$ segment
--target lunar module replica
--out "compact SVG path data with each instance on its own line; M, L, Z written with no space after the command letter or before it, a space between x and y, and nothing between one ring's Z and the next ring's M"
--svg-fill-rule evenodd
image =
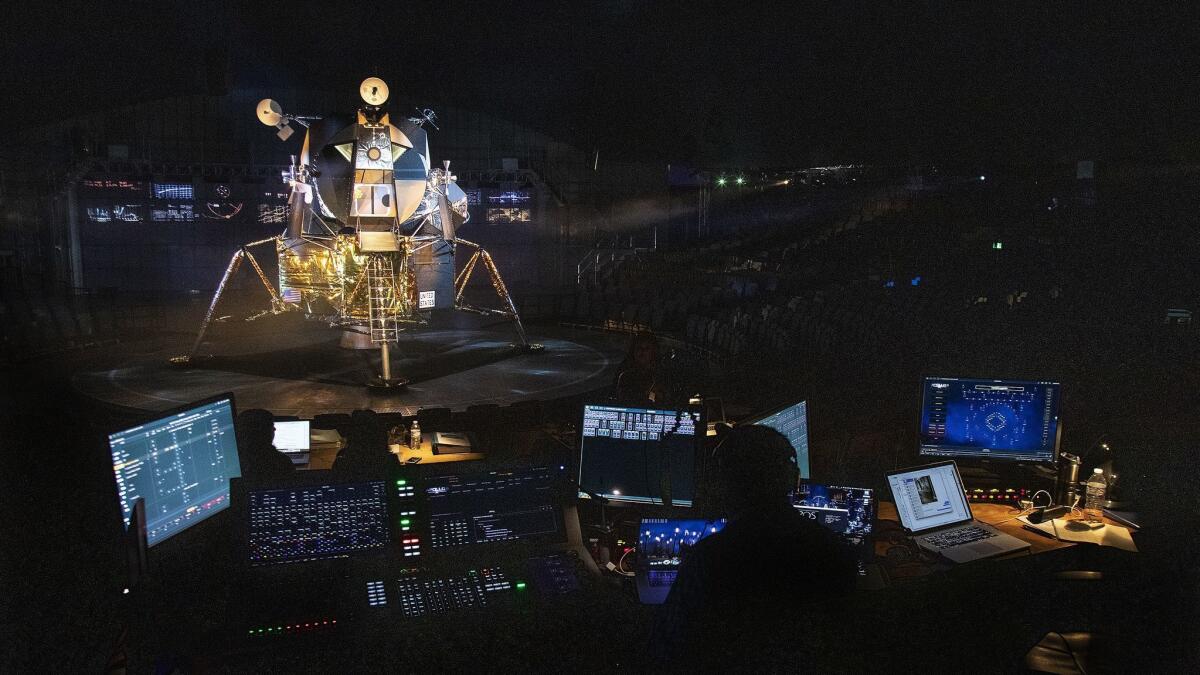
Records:
M277 128L282 141L292 134L291 122L307 128L299 157L283 175L290 188L287 229L278 236L246 244L234 253L215 293L190 353L172 360L186 365L194 360L223 293L243 262L250 263L270 295L271 307L256 316L302 310L306 318L328 322L331 327L343 329L360 346L379 346L382 368L367 384L384 388L404 386L404 380L392 377L389 348L404 330L427 324L432 310L451 309L512 319L519 342L512 348L531 352L541 347L529 343L514 302L490 254L479 246L456 235L469 216L467 197L445 163L432 168L425 125L434 126L434 114L427 110L414 117L394 120L382 108L389 95L385 82L374 77L363 80L359 90L364 103L353 121L289 115L274 101L266 98L256 106L260 122ZM467 285L480 262L486 270L503 307L495 309L475 307L462 300ZM250 249L273 244L278 258L278 292L269 280ZM470 251L470 257L456 273L455 258L461 246Z

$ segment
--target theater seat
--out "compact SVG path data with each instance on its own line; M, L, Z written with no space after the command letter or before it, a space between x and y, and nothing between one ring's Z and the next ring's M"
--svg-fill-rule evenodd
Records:
M1113 641L1106 637L1087 632L1049 632L1025 655L1024 665L1028 673L1050 673L1066 675L1082 675L1115 672L1120 670L1113 647Z

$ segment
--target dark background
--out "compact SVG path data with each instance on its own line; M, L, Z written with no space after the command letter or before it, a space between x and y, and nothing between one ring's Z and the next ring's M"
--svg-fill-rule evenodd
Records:
M218 94L232 87L344 89L368 72L381 74L397 93L431 97L533 126L579 147L641 160L696 161L727 165L946 160L1016 163L1082 159L1190 161L1200 156L1200 51L1192 47L1199 12L1195 5L1144 3L685 3L624 1L612 2L528 3L413 2L341 5L325 2L24 3L6 18L4 91L0 114L11 129L34 125L51 116L204 90Z

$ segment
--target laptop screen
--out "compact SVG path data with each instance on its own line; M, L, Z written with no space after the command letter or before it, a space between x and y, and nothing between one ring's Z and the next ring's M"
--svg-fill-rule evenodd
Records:
M919 532L947 525L971 520L972 516L968 507L956 466L952 461L905 470L888 475L889 486L902 524L910 532Z
M275 421L274 426L273 446L279 451L286 452L306 451L310 450L310 421L305 420L301 421Z

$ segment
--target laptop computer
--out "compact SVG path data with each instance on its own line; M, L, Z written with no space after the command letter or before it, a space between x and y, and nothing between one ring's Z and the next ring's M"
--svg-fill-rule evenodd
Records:
M955 462L948 461L904 469L888 473L887 478L902 526L920 548L942 556L956 563L963 563L1024 550L1030 547L1028 543L974 519Z
M298 421L274 421L274 429L273 446L279 451L285 453L292 460L293 464L303 465L308 463L311 446L311 432L309 420L300 420Z

